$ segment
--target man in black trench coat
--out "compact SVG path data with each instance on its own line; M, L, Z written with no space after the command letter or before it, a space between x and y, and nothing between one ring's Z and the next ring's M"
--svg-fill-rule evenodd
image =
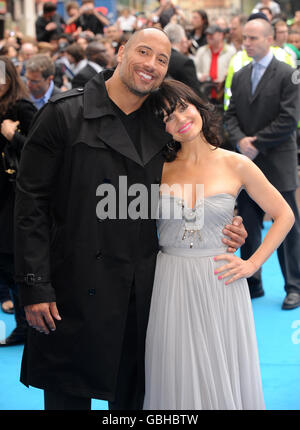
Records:
M119 216L115 219L106 219L96 210L101 199L100 186L111 187L116 191L118 215L119 198L128 198L128 206L134 198L128 196L128 188L134 184L143 184L149 191L152 184L160 184L163 161L162 149L170 139L145 102L149 93L160 85L167 71L171 48L167 36L159 29L147 29L135 33L125 47L121 47L118 54L118 66L114 72L106 71L97 75L82 89L74 89L55 97L39 112L23 151L17 183L16 202L16 257L17 279L21 286L21 298L30 327L22 361L21 380L24 384L45 389L45 409L90 409L91 398L108 400L111 409L142 409L144 388L144 346L158 244L155 220ZM238 227L232 226L227 242L230 247L237 248L243 244L246 234L239 218Z

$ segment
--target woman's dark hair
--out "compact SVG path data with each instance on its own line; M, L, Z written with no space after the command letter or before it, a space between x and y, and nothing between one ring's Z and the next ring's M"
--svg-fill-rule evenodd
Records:
M24 99L29 99L29 94L25 84L24 84L19 75L13 62L6 56L0 56L0 63L1 67L4 67L5 71L5 80L9 83L9 87L7 92L1 97L0 104L0 116L4 115L16 102L17 100Z
M159 119L163 120L165 114L170 115L179 106L186 107L187 104L191 104L195 106L201 115L203 124L202 129L203 134L207 142L216 148L221 145L221 127L222 123L220 115L216 112L215 107L211 104L202 100L190 87L179 81L171 79L166 79L161 85L159 89L151 94L150 99L151 107ZM173 141L172 145L167 145L164 150L164 155L167 161L174 161L181 146L182 145L178 142Z
M207 13L202 9L196 9L198 10L193 10L193 12L198 14L198 15L202 17L203 23L202 32L203 34L209 25L209 22Z

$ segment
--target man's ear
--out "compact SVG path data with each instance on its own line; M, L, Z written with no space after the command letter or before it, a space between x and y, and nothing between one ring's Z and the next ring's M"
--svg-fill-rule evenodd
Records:
M124 56L125 45L121 45L119 48L117 55L117 62L120 63L122 62L123 54Z

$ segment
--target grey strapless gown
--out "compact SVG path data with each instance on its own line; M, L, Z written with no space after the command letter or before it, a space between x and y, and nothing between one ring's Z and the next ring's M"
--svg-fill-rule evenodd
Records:
M212 257L227 252L221 241L223 226L231 223L234 211L235 197L225 193L207 197L197 203L193 209L187 209L179 198L162 195L160 199L160 213L158 223L159 239L161 250L158 254L149 321L147 330L145 363L146 373L146 385L144 409L149 410L225 410L246 409L250 410L265 409L262 387L256 336L250 296L246 278L225 286L225 280L218 280L213 271L223 263L214 261ZM181 213L181 219L176 219L176 211Z

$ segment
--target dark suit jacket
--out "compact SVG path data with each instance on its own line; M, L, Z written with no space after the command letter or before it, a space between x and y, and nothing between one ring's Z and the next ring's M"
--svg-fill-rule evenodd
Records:
M83 68L82 68L80 72L74 76L74 77L71 82L73 88L85 87L83 86L97 73L95 69L91 66L88 64Z
M200 96L200 84L198 80L194 63L192 59L176 50L172 48L171 52L171 56L168 71L168 77L175 79L184 83L189 86Z
M273 58L257 87L255 93L251 96L251 80L252 64L247 65L234 75L232 86L232 96L229 108L225 114L225 124L231 141L235 146L244 136L256 136L257 140L253 143L260 152L254 161L274 186L281 191L287 191L295 189L298 185L296 130L299 117L299 85L294 84L292 78L294 71L290 66Z

